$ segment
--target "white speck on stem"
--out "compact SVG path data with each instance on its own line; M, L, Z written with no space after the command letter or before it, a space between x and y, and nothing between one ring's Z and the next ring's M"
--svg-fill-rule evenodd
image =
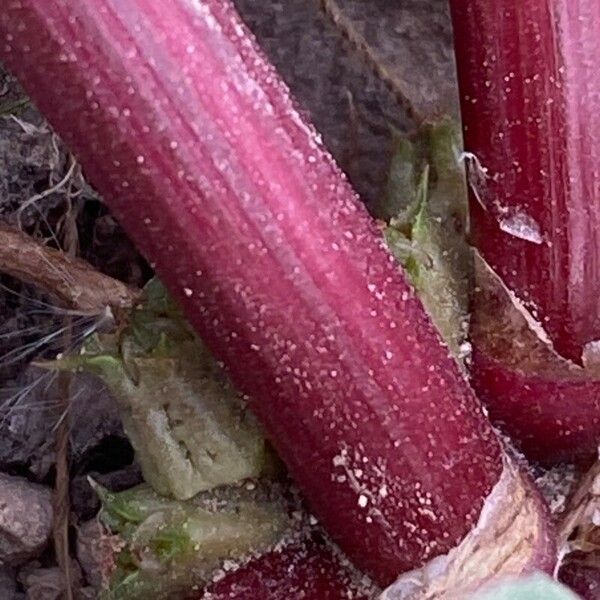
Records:
M510 216L502 219L499 222L500 229L506 233L513 236L535 244L541 244L543 240L539 225L532 217L522 212L518 212Z

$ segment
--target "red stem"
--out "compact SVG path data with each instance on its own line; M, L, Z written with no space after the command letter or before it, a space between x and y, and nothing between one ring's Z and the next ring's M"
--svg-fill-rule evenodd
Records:
M521 450L531 459L545 463L560 461L586 460L594 456L600 437L600 381L576 377L564 377L560 375L526 373L505 364L475 349L473 356L474 371L472 381L482 400L488 404L491 418L519 442Z
M531 310L549 334L559 354L579 361L583 344L600 338L600 202L600 92L600 4L595 0L454 0L453 11L466 149L477 154L489 177L482 196L483 205L472 201L473 236L477 247L504 281ZM528 241L504 231L500 224L527 216L539 229L541 243Z
M288 600L299 598L306 600L345 600L349 598L356 600L367 600L372 594L358 590L351 578L350 572L323 546L310 541L303 543L296 543L281 550L274 551L255 559L235 570L229 572L221 579L207 587L197 600Z
M501 473L500 446L469 386L382 241L381 235L310 125L301 116L276 72L266 61L229 2L221 0L172 0L159 5L149 0L12 0L0 13L3 57L59 132L76 151L93 183L176 297L203 338L229 368L236 384L248 393L272 440L330 534L359 566L383 582L456 546L477 520L484 501Z
M596 0L453 0L452 6L466 150L474 152L487 172L487 179L473 186L471 213L474 244L488 263L546 331L556 351L565 358L580 364L584 345L600 338L600 140L600 3ZM506 424L509 434L529 439L535 452L587 450L595 446L599 436L597 390L600 384L590 381L582 385L579 377L556 377L526 373L513 365L510 356L489 356L486 340L474 339L484 364L476 360L473 367L475 389L489 404L492 415ZM527 426L518 422L532 398L536 406ZM498 372L490 371L491 362L497 364ZM480 310L475 298L475 321ZM576 404L580 419L572 406Z

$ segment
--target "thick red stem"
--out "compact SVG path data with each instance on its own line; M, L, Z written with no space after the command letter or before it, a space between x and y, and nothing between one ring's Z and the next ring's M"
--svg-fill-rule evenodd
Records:
M474 331L485 330L486 340L474 334L473 384L481 398L488 404L492 419L502 424L532 457L548 459L595 451L600 435L600 384L597 375L580 368L585 345L600 338L600 110L600 3L596 0L453 0L452 7L466 150L475 154L480 164L470 163L472 238L482 256L546 334L559 356L538 366L538 371L523 367L522 358L535 352L520 339L510 340L515 331L492 326L497 317L476 293L474 299ZM560 357L576 363L568 374ZM503 346L509 351L492 351Z
M486 260L532 312L550 336L558 352L569 359L580 360L583 345L600 337L600 132L600 3L596 0L455 0L452 4L466 149L476 154L488 175L479 192L480 202L473 198L471 215L474 242Z
M286 89L227 0L172 0L158 4L150 0L10 0L0 13L1 54L56 128L76 151L93 183L176 297L203 338L228 367L237 385L249 394L276 447L330 534L358 565L383 582L456 546L477 520L484 501L502 470L500 445L467 383L384 244L381 235L315 133L298 111Z

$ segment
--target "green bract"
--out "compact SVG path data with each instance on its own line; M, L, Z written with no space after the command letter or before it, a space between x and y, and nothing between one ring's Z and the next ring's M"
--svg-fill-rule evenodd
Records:
M470 255L465 235L467 194L464 173L458 154L461 143L458 125L447 119L436 123L423 126L413 140L398 135L396 153L392 161L385 201L379 207L379 216L390 220L384 234L390 250L401 263L443 338L456 356L463 356L462 345L466 339L470 264Z
M118 334L98 335L87 341L80 356L63 359L49 365L54 368L82 369L95 373L105 382L118 401L124 428L134 448L145 479L159 493L181 499L187 499L204 490L260 475L271 463L261 429L239 395L158 282L152 281L146 286L143 304L132 310L128 326Z
M113 533L117 533L123 541L123 548L116 558L116 565L110 587L103 595L104 600L135 600L139 598L152 598L156 600L182 597L191 590L204 585L227 560L241 561L257 552L262 552L279 541L290 524L283 501L273 493L259 487L250 488L240 487L221 488L185 501L170 500L158 495L149 486L144 485L119 493L112 493L94 484L102 502L101 520Z

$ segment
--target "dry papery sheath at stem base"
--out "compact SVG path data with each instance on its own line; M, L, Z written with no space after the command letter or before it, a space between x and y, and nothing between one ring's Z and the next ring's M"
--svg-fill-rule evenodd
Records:
M478 521L486 499L508 477L521 480L516 471L504 468L500 444L471 389L387 249L379 232L313 129L299 112L286 88L229 2L177 0L159 6L149 0L23 0L10 2L0 14L1 55L50 121L76 152L92 182L172 292L205 342L229 369L234 383L252 398L251 405L327 531L356 564L382 584L457 547ZM536 512L529 525L537 529L543 517L533 496L524 502Z
M595 0L476 0L469 2L453 0L452 9L466 150L474 156L470 168L472 238L483 259L506 287L506 311L527 316L530 328L554 356L534 366L520 360L537 351L511 329L494 324L498 316L486 303L487 291L473 296L473 382L480 397L489 405L491 417L505 428L531 457L553 459L594 452L600 437L600 379L584 358L600 337L600 114L600 4Z

